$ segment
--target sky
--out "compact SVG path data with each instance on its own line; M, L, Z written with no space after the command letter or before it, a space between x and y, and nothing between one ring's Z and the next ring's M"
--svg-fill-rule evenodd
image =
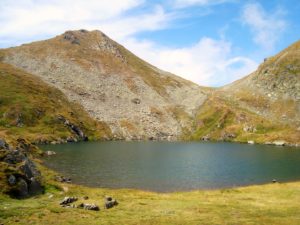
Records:
M294 0L155 0L151 1L143 0L20 0L0 0L0 48L5 48L39 40L51 38L68 30L84 29L93 30L100 30L127 48L135 54L159 68L173 73L203 86L222 86L249 74L254 71L264 58L270 57L300 39L300 0Z

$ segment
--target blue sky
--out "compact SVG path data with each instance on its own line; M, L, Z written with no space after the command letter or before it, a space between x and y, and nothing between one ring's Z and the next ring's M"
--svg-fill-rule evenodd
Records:
M225 85L254 71L264 58L275 54L300 39L300 1L296 0L178 0L153 1L139 0L92 0L88 1L76 0L19 0L17 5L14 0L0 0L0 48L5 48L37 40L50 38L64 32L65 30L86 28L90 30L97 29L102 31L140 57L160 68L171 72L202 85L217 86Z

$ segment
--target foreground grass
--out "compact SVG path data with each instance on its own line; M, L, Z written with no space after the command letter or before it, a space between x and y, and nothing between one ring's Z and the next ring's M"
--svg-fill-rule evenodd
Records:
M70 184L64 184L60 186L52 185L48 186L46 194L25 200L20 200L12 199L3 195L0 196L0 224L76 224L189 224L261 224L279 224L300 225L300 182L295 183L272 184L231 189L208 191L200 191L173 193L156 193L122 189L118 190L89 188ZM59 202L65 196L78 196L79 200L74 203L78 204L82 202L98 204L101 208L100 212L88 211L82 209L72 208L63 208L59 206ZM104 198L107 194L116 198L120 203L117 207L107 210L103 208ZM89 200L82 200L82 196L89 196Z

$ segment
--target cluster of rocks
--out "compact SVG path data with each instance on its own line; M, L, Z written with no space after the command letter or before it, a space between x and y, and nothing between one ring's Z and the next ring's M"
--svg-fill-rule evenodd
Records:
M72 123L67 119L64 116L60 115L58 116L58 120L62 121L64 124L66 126L80 138L80 140L87 141L88 141L88 137L85 134L80 127ZM68 142L71 142L71 140L68 141L68 138L67 141Z
M81 203L77 205L72 203L76 202L79 199L76 197L65 197L60 203L60 204L62 207L73 208L79 208L87 210L99 211L100 209L101 208L97 205L93 203L92 204L88 203ZM109 209L113 207L118 205L118 204L117 200L109 196L108 195L105 199L104 207L107 209ZM89 198L86 196L82 198L84 199L82 200L86 200Z
M201 138L202 141L209 141L210 139L210 135L208 134L202 137Z
M64 139L65 138L59 138L55 140L39 139L32 143L34 144L38 144L43 145L50 144L54 145L59 144L71 143L75 143L80 141L81 140L75 137L70 136Z
M20 198L25 198L34 195L38 194L43 193L44 189L42 185L42 179L40 171L37 168L34 162L30 158L29 156L31 148L31 145L27 143L24 139L17 139L17 147L13 147L7 144L6 140L0 139L0 161L6 177L7 182L7 186L5 192L13 197Z
M68 177L60 176L55 176L55 178L54 179L59 182L64 183L71 183L72 181L72 179Z
M70 31L66 31L68 32L65 32L63 38L68 41L69 41L73 44L75 44L80 45L80 41L78 37L76 36L74 32Z
M222 132L219 140L222 141L232 140L232 139L236 138L236 134L232 133L224 132Z
M243 131L249 133L255 133L257 131L256 127L255 127L251 125L246 125L243 127Z

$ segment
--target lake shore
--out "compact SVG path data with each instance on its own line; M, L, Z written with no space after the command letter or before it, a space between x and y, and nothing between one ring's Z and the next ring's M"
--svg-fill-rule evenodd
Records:
M0 224L12 224L120 224L214 224L299 224L300 220L299 216L300 206L300 182L282 183L276 183L237 188L216 190L166 193L156 193L137 190L121 189L112 189L92 188L71 184L57 182L52 179L56 174L52 171L40 166L40 168L45 176L47 185L45 194L27 199L21 200L12 199L3 195L0 196L0 200L2 203L0 207ZM59 203L66 196L76 196L79 200L74 204L86 203L96 204L100 206L100 211L92 211L75 208L65 208L60 206ZM119 205L109 209L103 209L104 197L109 195L117 199ZM88 200L83 200L83 196L88 196Z

